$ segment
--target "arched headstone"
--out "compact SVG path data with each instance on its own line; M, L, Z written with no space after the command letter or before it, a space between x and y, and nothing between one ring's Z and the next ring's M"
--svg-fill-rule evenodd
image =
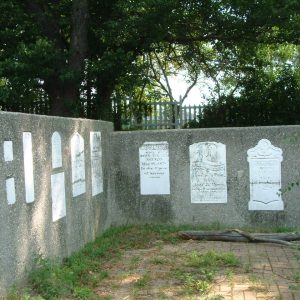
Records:
M250 200L248 206L249 210L283 210L284 207L280 192L281 186L281 172L282 150L272 145L270 141L266 139L261 139L255 147L250 149L247 151L248 157L250 176Z

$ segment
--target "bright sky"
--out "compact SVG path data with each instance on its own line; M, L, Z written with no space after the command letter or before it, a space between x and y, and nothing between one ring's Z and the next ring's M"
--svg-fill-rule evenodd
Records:
M212 83L201 80L201 83L199 83L192 88L188 95L188 96L184 102L184 105L196 105L203 104L205 101L204 97L205 95L209 95L209 91L208 84L212 84ZM178 101L179 101L181 95L183 97L189 85L184 79L184 75L179 75L175 77L170 77L169 80L173 93L174 98Z

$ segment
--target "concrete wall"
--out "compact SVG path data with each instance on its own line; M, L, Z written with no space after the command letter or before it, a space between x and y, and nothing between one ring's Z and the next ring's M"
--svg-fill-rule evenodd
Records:
M282 195L285 210L279 211L249 211L248 206L250 185L249 180L249 165L247 161L247 150L256 146L261 139L269 139L273 145L282 149L283 153L282 170L282 188L300 176L300 126L283 126L281 127L223 128L209 129L175 130L144 131L140 132L116 132L112 134L112 142L114 167L112 176L116 195L113 210L113 224L136 223L147 223L151 222L183 224L183 223L194 224L200 223L209 224L213 222L217 222L231 226L253 226L257 227L264 226L272 227L279 226L300 226L300 188L296 188ZM208 141L226 144L228 202L220 204L201 204L191 203L190 178L189 146L195 143ZM159 141L167 141L169 145L170 171L170 195L141 195L140 190L139 150L144 142L157 142Z
M249 165L247 161L247 150L256 146L261 139L269 139L274 146L279 147L283 151L282 174L282 187L300 176L300 126L236 128L123 132L113 132L113 124L106 122L0 112L1 127L0 132L0 166L0 295L5 293L11 285L20 283L32 267L35 254L43 254L48 257L62 258L81 248L111 225L152 223L193 224L209 224L216 222L236 227L245 226L300 226L300 189L296 188L283 195L284 211L249 211L248 206L250 185L249 180ZM212 142L223 143L226 147L228 202L208 204L191 203L189 146L201 142ZM146 142L160 142L167 142L169 150L170 180L170 193L165 195L141 195L140 185L139 148ZM51 179L63 172L65 180L66 215L53 222L53 216ZM79 162L77 167L85 169L85 182L73 178L71 142L79 134L83 139L84 151L76 154L85 156L84 165ZM96 163L91 163L91 152L90 141L90 132L101 132L102 164L96 156ZM61 137L62 165L54 168L52 160L52 134L57 131ZM103 191L93 196L92 172L102 167ZM23 144L24 134L32 138L32 151L30 146ZM74 182L79 184L77 190L86 189L78 196L74 196ZM15 189L8 188L7 183L14 179ZM15 202L12 192L7 196L7 190L15 190ZM27 154L32 152L32 167L30 154L24 158L24 150ZM29 169L29 175L23 176ZM30 191L28 186L35 190ZM13 149L11 158L11 145Z
M97 121L51 117L13 113L0 113L1 124L0 135L0 162L1 166L0 183L0 294L4 293L7 288L13 284L22 281L27 271L31 269L33 256L40 253L50 257L66 257L89 241L93 240L102 231L109 226L108 186L109 170L109 155L110 151L109 135L113 127L111 123ZM86 192L76 197L72 196L72 178L70 144L71 139L74 133L78 133L83 137L84 141ZM92 197L91 184L90 131L101 131L102 152L103 181L104 191ZM64 172L65 182L66 216L54 222L52 220L51 174ZM34 202L26 204L26 194L24 178L24 161L23 132L30 132L32 137ZM60 134L62 147L62 167L52 169L52 163L51 136L56 131ZM8 205L6 190L6 178L15 178L16 203ZM4 141L12 141L13 149L13 160L4 161Z

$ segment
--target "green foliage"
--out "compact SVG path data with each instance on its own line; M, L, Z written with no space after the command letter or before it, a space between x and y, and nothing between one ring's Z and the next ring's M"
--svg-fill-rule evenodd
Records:
M82 15L88 15L87 29L82 32L73 8L75 1L27 1L5 0L0 2L0 106L4 110L51 114L64 114L94 118L112 118L111 104L117 93L127 96L131 95L139 103L141 93L147 98L167 95L162 91L154 87L154 82L149 83L149 63L143 59L154 54L159 54L165 62L176 69L185 67L191 75L199 72L215 80L222 72L226 75L222 81L223 87L230 89L236 80L234 74L243 73L242 67L248 67L243 62L252 57L254 61L259 56L271 57L272 53L262 51L253 55L254 45L285 43L287 47L277 54L286 60L292 44L299 44L299 1L288 1L283 4L273 0L254 2L249 0L232 1L160 0L126 1L122 0L88 1L88 11L82 11ZM137 105L132 112L139 119L140 111ZM148 85L146 93L142 93L145 85ZM173 47L177 48L175 52L169 50ZM84 41L79 48L79 41ZM173 71L168 67L168 73ZM147 100L141 100L143 105ZM71 59L77 55L78 59Z

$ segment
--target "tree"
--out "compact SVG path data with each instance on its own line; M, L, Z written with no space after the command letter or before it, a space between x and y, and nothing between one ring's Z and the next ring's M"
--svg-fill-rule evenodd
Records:
M29 108L34 106L35 101L39 100L44 106L46 113L65 116L85 116L106 119L110 119L111 99L116 87L130 77L136 68L136 64L142 55L154 53L164 45L182 45L193 50L195 43L206 43L218 53L234 47L245 46L249 48L258 43L282 42L286 41L299 43L299 10L300 4L297 0L284 2L273 0L265 0L255 4L249 0L210 0L206 1L186 0L133 0L129 1L119 0L63 0L59 1L33 0L2 0L0 6L0 50L1 106L5 109L17 110L21 108L26 111L23 104L27 102ZM16 91L22 95L20 103Z

